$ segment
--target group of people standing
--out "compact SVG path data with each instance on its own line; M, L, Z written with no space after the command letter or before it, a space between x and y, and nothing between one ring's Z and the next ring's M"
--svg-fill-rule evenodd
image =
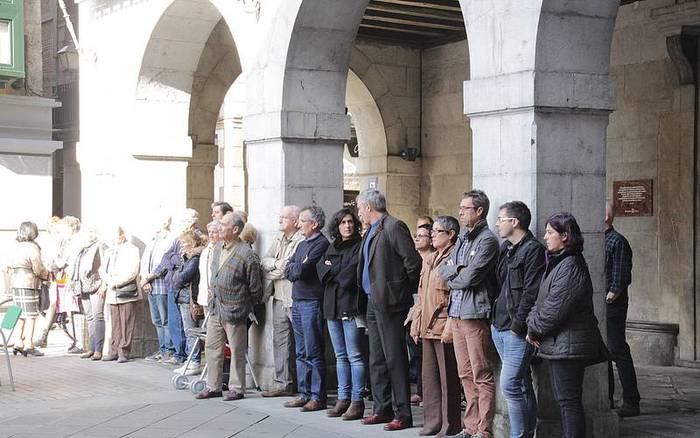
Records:
M594 314L592 280L583 254L584 238L575 218L566 212L547 218L543 244L530 232L531 212L525 203L514 201L500 205L496 225L502 244L486 223L491 201L479 189L464 193L457 216L422 217L413 236L407 225L387 212L385 196L372 188L357 195L357 210L342 208L331 217L325 235L326 215L319 206L284 206L279 215L279 233L262 258L251 247L257 233L245 215L222 201L212 205L212 221L200 232L193 209L172 228L170 218L162 222L141 256L119 226L110 242L98 244L93 232L76 244L67 264L68 290L74 290L88 321L91 342L85 358L128 361L134 326L134 303L147 294L160 349L146 359L180 365L197 340L186 329L198 327L207 312L205 359L208 365L207 388L195 398L223 397L227 401L243 399L246 391L245 366L249 324L261 305L271 300L275 370L274 387L262 395L266 397L295 396L283 405L307 412L327 409L327 416L382 425L389 431L413 427L407 337L420 348L420 372L425 420L420 435L492 438L495 407L495 351L501 360L500 389L508 404L511 437L533 437L537 427L537 403L529 367L536 356L548 361L564 437L585 437L585 422L582 398L585 367L610 359ZM612 208L606 208L606 262L609 347L623 383L623 405L617 414L627 416L639 414L639 397L633 363L624 336L631 266L630 244L612 227ZM39 258L35 224L23 223L18 231L18 253L11 266L15 300L32 316L31 301L49 272ZM326 326L335 352L338 386L336 403L328 410L324 335ZM104 299L109 305L113 333L108 356L101 357L104 334ZM223 392L224 345L232 350L228 390ZM189 367L176 370L190 375L201 372L201 352L197 351ZM364 395L368 379L373 399L372 413L365 415ZM462 395L467 401L463 419L460 409Z

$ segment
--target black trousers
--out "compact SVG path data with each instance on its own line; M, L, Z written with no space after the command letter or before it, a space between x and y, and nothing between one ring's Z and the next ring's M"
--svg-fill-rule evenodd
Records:
M422 396L422 344L419 339L417 344L410 335L410 324L405 327L406 341L409 357L409 382L415 382L417 387L417 395Z
M408 371L408 355L405 339L403 323L407 315L407 311L397 312L382 312L375 309L371 299L367 309L367 320L370 356L369 360L373 398L374 414L389 415L393 412L394 418L412 422L412 416L410 404L410 391Z
M585 365L583 361L579 360L563 360L549 360L555 398L559 405L561 417L562 435L563 438L585 438L586 434L585 415L582 400L582 388L585 371Z
M640 399L640 395L638 391L636 374L632 357L631 358L630 348L626 341L625 332L629 298L627 292L623 292L616 300L606 306L607 340L608 348L616 365L621 383L624 403L634 406L639 406Z

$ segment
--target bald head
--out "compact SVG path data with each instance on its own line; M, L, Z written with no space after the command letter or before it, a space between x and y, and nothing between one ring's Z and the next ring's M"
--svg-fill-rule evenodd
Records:
M613 203L608 201L607 203L606 201L605 212L605 223L606 229L612 227L615 216Z

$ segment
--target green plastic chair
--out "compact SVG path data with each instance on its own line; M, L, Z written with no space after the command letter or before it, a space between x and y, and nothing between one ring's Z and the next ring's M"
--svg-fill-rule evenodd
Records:
M8 349L8 340L10 339L21 314L21 308L13 305L8 307L1 324L0 325L0 335L2 336L3 346L5 353L12 391L15 391L15 386L14 381ZM7 329L9 334L4 334Z

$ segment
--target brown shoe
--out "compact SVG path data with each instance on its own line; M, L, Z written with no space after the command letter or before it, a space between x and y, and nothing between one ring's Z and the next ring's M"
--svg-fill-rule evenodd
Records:
M384 431L395 431L413 427L412 421L403 419L395 419L390 422L384 426Z
M351 421L355 420L362 419L364 415L365 406L363 400L356 402L352 402L347 410L341 418L346 421Z
M362 419L362 424L367 425L371 425L391 422L393 419L393 415L372 414Z
M80 356L80 358L85 359L91 358L95 353L92 351L88 351L84 353Z
M223 392L219 391L213 391L208 388L205 389L205 390L195 395L196 400L197 399L205 399L221 397Z
M316 400L310 400L301 408L301 412L312 412L322 410L327 408L327 403L324 399L324 401Z
M226 401L234 401L239 400L244 398L244 394L242 393L237 392L233 391L227 391L223 396L223 400Z
M274 397L293 396L294 394L291 390L284 388L278 388L267 391L261 393L262 396L270 398Z
M310 400L306 399L300 397L295 398L295 399L285 402L283 406L289 408L299 408L305 406L309 401Z
M339 417L347 411L350 406L350 400L337 400L333 408L327 411L327 417Z
M95 361L99 361L101 360L103 356L101 352L96 352L92 355L91 360Z

